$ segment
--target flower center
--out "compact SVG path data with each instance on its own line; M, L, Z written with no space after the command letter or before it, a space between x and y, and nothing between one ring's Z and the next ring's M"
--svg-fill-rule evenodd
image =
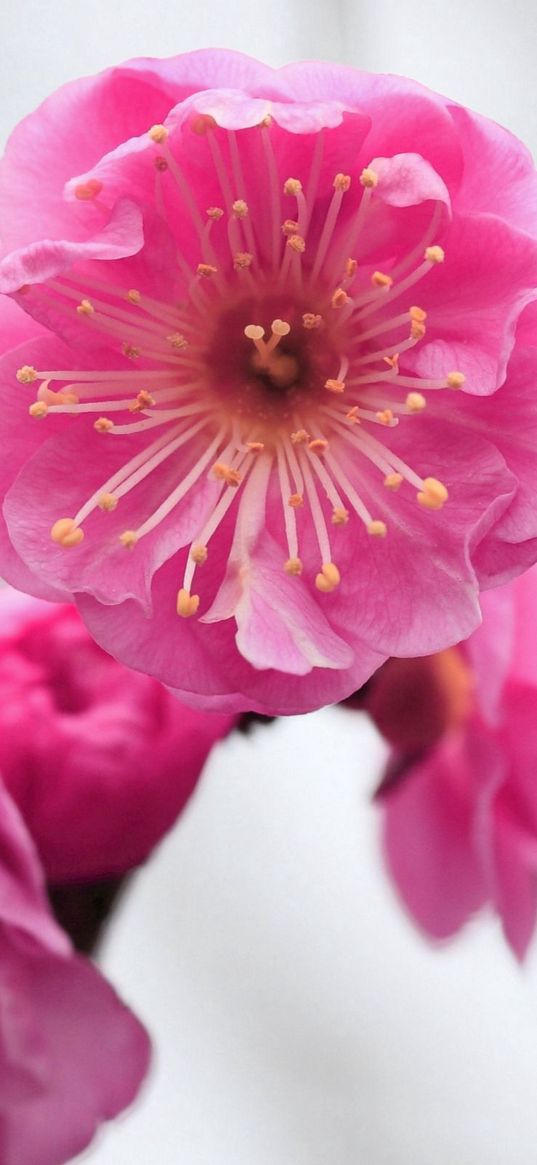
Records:
M314 136L307 178L280 180L271 124L240 132L222 131L207 117L193 126L221 191L223 206L210 206L204 217L163 125L148 134L148 165L154 164L156 206L172 232L177 198L190 216L200 262L177 255L183 290L179 303L172 289L167 301L108 280L105 263L93 263L92 274L79 281L73 273L21 291L54 311L124 354L125 367L91 371L19 369L19 382L40 384L29 412L34 419L57 413L94 415L94 427L107 440L123 439L126 451L124 465L87 498L73 517L60 517L51 528L52 541L68 549L79 546L97 511L111 512L143 488L147 500L144 520L120 533L121 544L131 550L163 521L172 522L183 499L209 474L219 485L216 500L201 518L178 593L177 612L184 617L196 613L201 598L191 590L195 573L208 557L212 539L233 506L236 517L232 554L247 561L246 515L264 502L271 476L277 481L281 496L282 568L290 575L302 574L300 510L309 512L319 554L314 584L326 595L339 585L340 573L333 560L331 528L358 521L371 536L383 538L389 529L390 496L401 488L414 490L421 508L438 511L447 499L447 487L432 474L424 478L398 454L389 433L401 423L418 424L429 391L462 387L464 375L449 371L437 379L418 377L405 368L405 355L425 337L427 311L413 303L413 290L445 256L435 240L441 221L438 205L423 236L408 254L391 259L386 272L357 261L373 210L378 214L376 172L367 167L354 185L348 175L335 174L330 201L317 201L327 130ZM266 173L266 203L250 205L241 159L241 135L260 135L260 157ZM150 479L169 458L177 459L177 481L170 493L151 504ZM92 177L73 191L87 206L104 195L102 184ZM147 442L134 453L129 443L142 432Z

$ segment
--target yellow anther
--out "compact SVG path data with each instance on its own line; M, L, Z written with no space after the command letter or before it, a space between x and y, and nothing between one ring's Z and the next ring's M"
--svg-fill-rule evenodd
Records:
M196 565L201 566L206 562L208 555L208 551L206 546L200 544L196 544L192 546L190 553L190 558Z
M320 573L318 573L315 579L315 584L318 590L324 593L331 593L339 584L341 580L340 572L335 564L330 562L322 565Z
M401 474L396 472L393 472L386 475L383 483L385 487L395 492L399 489L403 481L403 478Z
M359 413L359 406L354 406L346 413L346 419L351 422L356 424L360 424Z
M206 209L206 213L209 218L215 221L220 220L224 215L224 211L221 207L212 206Z
M137 347L127 343L123 346L122 351L125 356L131 360L135 360L139 358L141 354L140 349Z
M290 438L293 445L298 445L306 443L310 440L310 435L305 429L300 429L291 433Z
M119 541L125 548L130 550L134 548L138 540L138 536L135 531L131 530L126 530L119 535Z
M368 167L363 170L360 176L360 182L363 187L368 188L373 188L377 186L378 182L378 175L374 170Z
M77 305L76 309L77 313L82 316L91 316L95 310L90 300L84 299Z
M247 325L244 329L244 335L249 339L253 341L257 341L261 340L264 336L265 332L263 327L259 325L250 324L252 325Z
M342 507L334 507L331 517L332 524L337 525L335 526L347 524L350 515L348 510Z
M111 431L115 425L111 419L104 417L99 417L94 423L94 429L98 432L103 433Z
M452 372L447 375L446 382L448 387L455 390L460 389L464 385L466 377L462 373L458 372Z
M353 258L347 258L345 265L345 276L351 279L355 276L358 266L357 260Z
M191 595L188 590L181 588L178 593L177 598L177 614L184 618L188 618L196 614L199 607L200 599L198 595Z
M410 307L409 312L409 316L411 320L422 323L427 319L427 312L418 306L415 305Z
M241 481L241 477L237 470L221 462L216 462L212 467L212 471L214 476L217 480L225 482L229 486L238 487Z
M284 571L288 574L294 576L298 576L302 573L303 567L302 561L297 557L287 559L284 565Z
M443 262L445 258L445 253L442 247L435 245L426 248L424 255L426 261L437 264Z
M38 374L33 366L24 365L16 371L16 378L19 383L26 384L35 382Z
M182 333L177 332L171 334L166 337L167 340L171 345L174 350L181 350L188 346L188 342Z
M131 289L127 291L125 298L132 304L137 305L141 302L141 294L139 290L135 289Z
M387 527L385 522L381 520L371 520L367 526L367 531L369 535L376 537L384 538L387 533Z
M197 273L200 277L205 278L210 278L217 273L217 267L211 264L201 262L197 266Z
M118 504L118 498L112 493L104 492L98 500L98 505L100 509L107 512L111 512L115 510Z
M78 185L74 188L74 195L78 200L89 201L95 199L102 190L102 183L95 179L90 179L86 182Z
M272 321L271 328L272 334L282 337L286 336L290 333L291 329L290 324L286 321L280 319L276 319Z
M425 324L420 322L416 320L411 320L410 333L410 338L417 341L423 339L426 333L426 328Z
M379 271L375 271L371 277L371 282L374 287L390 289L393 284L393 280L391 276Z
M233 202L232 206L232 210L235 217L241 219L245 218L248 214L249 210L248 205L244 199L238 199Z
M302 184L299 179L292 178L288 178L284 184L283 190L285 194L296 197L302 190Z
M286 219L282 225L282 231L284 235L288 236L296 234L298 230L298 222L290 219Z
M237 252L234 256L234 269L237 270L250 268L253 258L252 254L247 252Z
M30 406L28 411L30 416L39 419L43 418L47 415L48 411L48 405L43 401L36 401Z
M304 253L306 245L305 240L300 234L292 234L287 239L287 246L296 253L300 254Z
M190 124L191 131L199 136L205 136L207 133L215 128L217 124L215 120L211 115L205 114L199 114L193 118Z
M330 378L325 381L324 387L329 391L335 394L342 394L345 390L345 382L341 380L333 378Z
M341 288L337 288L334 292L331 298L331 306L335 309L339 309L349 302L349 297L347 293Z
M128 403L128 409L132 412L139 412L154 405L155 404L155 400L147 390L142 390L138 393L136 398Z
M296 509L301 507L303 504L303 495L297 493L293 493L288 499L288 505L292 508Z
M339 190L346 193L349 189L351 184L351 177L342 173L338 173L335 177L333 183L334 189Z
M76 525L74 519L70 518L63 518L56 521L51 528L50 535L53 542L66 548L71 548L80 544L84 538L84 533L82 529Z
M387 356L383 358L385 363L390 367L396 370L398 369L399 359L399 353L396 353L391 356Z
M440 510L448 498L448 491L445 485L435 478L429 477L424 480L424 490L417 493L417 500L422 507L434 510Z
M167 139L169 135L169 132L165 126L161 124L156 124L149 129L148 134L149 138L156 144L163 144Z
M307 330L313 330L319 328L322 323L322 315L308 312L302 315L302 319L303 327Z
M308 445L308 449L312 452L316 453L320 455L328 448L328 441L324 439L318 438L310 441Z
M421 413L426 407L426 398L420 392L411 392L407 395L405 403L408 410L412 413Z
M164 172L164 171L168 170L168 164L165 158L160 155L154 158L154 165L156 169L160 172Z
M394 415L392 410L388 408L377 411L376 416L377 420L382 424L386 426L391 426L394 419Z
M265 447L263 442L259 441L252 441L246 443L247 447L251 452L256 454L263 451Z

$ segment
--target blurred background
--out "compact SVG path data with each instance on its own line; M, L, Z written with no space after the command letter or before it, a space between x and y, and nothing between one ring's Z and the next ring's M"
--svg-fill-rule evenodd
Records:
M428 946L403 915L383 871L371 794L382 766L383 745L362 716L329 708L314 715L256 727L248 737L233 737L213 753L203 782L180 825L126 892L101 952L102 967L152 1031L156 1046L155 1069L135 1111L104 1133L83 1159L93 1165L374 1165L535 1165L537 1135L537 953L521 971L504 945L496 923L482 916L458 939L441 949ZM22 0L0 12L3 75L0 126L1 137L59 83L134 55L166 55L211 44L241 49L276 65L297 58L324 57L367 69L405 73L491 116L537 147L537 119L533 97L537 11L529 2L414 0L410 6L391 0L318 0L314 8L303 0L277 0L256 7L248 0L208 0L198 5L160 0L92 0L91 4Z

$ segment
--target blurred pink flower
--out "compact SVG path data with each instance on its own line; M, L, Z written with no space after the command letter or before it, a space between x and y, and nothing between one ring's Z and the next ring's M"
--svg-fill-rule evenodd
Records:
M443 939L455 933L477 909L489 902L500 917L507 940L519 958L523 958L535 927L537 906L537 572L536 568L508 586L484 597L484 623L465 644L429 659L388 662L375 678L364 704L395 749L388 775L380 790L385 852L389 868L403 901L416 921L430 936Z
M537 289L537 182L529 154L508 132L406 79L371 75L317 62L274 70L236 53L205 51L162 61L139 60L63 87L15 130L2 167L0 199L6 254L0 266L0 286L27 314L14 321L12 302L4 310L1 366L4 518L2 570L15 585L46 597L74 596L95 638L125 662L159 677L190 701L226 710L248 707L266 713L303 711L349 695L387 656L435 652L466 637L479 622L478 588L507 580L537 559L537 513L531 499L537 464L528 454L528 433L535 442L537 353L514 340L517 321Z
M149 1044L145 1031L90 962L73 954L68 938L54 922L47 905L38 859L20 816L0 782L0 1158L3 1165L60 1165L86 1147L100 1123L114 1117L134 1099L148 1066Z
M235 718L186 708L154 678L126 669L93 642L74 607L49 603L6 589L0 590L0 772L21 813L37 847L50 883L99 879L123 873L142 862L179 815L194 788L212 746L232 729Z

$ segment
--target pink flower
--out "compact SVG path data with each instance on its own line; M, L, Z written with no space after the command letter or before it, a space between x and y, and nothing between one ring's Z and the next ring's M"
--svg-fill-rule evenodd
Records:
M93 642L74 607L46 603L7 589L0 591L0 772L33 837L50 883L89 880L120 874L142 862L179 815L194 788L211 747L233 727L234 718L186 708L155 679L126 669Z
M485 623L465 644L429 659L388 662L375 679L364 703L395 749L391 770L381 789L385 851L389 868L403 900L416 922L433 938L445 938L455 933L478 908L489 902L499 915L507 939L519 959L524 956L535 926L537 911L537 734L535 714L537 703L537 568L513 583L484 598Z
M133 1100L148 1067L149 1046L146 1033L134 1016L124 1007L105 980L88 961L73 954L67 937L56 925L47 907L38 860L22 820L4 788L0 786L0 1157L3 1165L59 1165L81 1151L90 1141L99 1123L115 1116Z
M15 131L4 159L0 195L6 253L0 268L0 286L26 314L6 306L3 331L3 572L16 586L46 597L74 597L94 637L120 659L163 680L190 701L226 710L297 713L349 695L388 656L435 652L466 637L479 623L478 588L509 579L537 558L537 514L531 501L537 466L529 452L536 424L534 326L515 344L517 323L537 289L537 184L530 156L506 131L409 81L316 63L273 70L233 52L200 52L165 61L139 60L62 88Z

